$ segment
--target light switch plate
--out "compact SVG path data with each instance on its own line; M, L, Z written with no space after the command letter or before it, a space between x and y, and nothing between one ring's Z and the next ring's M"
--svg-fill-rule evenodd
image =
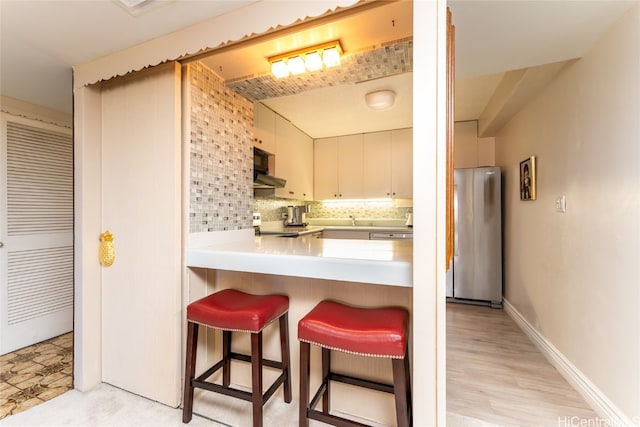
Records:
M555 208L557 212L564 213L566 212L566 197L565 195L561 195L556 198L555 203Z

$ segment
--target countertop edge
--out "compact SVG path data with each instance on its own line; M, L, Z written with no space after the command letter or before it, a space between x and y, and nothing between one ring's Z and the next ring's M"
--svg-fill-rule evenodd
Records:
M412 262L404 260L385 260L327 257L311 255L289 254L275 254L255 252L248 250L236 248L232 245L223 244L213 246L187 249L185 256L186 267L228 270L232 271L267 274L330 280L408 287L413 287Z

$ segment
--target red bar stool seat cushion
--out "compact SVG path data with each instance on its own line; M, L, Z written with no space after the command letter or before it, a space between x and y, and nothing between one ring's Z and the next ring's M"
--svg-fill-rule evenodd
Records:
M289 304L288 298L283 295L252 295L233 289L226 289L193 302L187 306L187 317L188 321L200 324L208 327L233 331L240 331L256 333L260 331L273 320L277 319L288 310Z
M407 311L401 308L387 307L374 309L353 307L332 301L326 300L321 302L298 323L298 336L299 340L330 349L368 356L394 358L404 358L407 346L407 338L406 333L409 315Z

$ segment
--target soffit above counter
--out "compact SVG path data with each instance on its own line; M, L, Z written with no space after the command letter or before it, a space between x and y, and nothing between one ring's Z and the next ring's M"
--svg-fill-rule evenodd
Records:
M170 61L179 60L214 49L259 37L263 35L275 32L287 26L296 25L366 4L374 4L369 0L338 0L318 2L287 2L284 8L281 1L267 0L254 3L245 7L175 32L140 44L90 62L74 66L74 89Z

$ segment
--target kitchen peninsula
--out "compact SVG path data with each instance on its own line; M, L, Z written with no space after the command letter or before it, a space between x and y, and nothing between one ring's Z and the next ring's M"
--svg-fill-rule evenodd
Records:
M253 230L242 230L238 232L223 232L232 234L215 243L216 238L208 243L202 242L187 250L186 259L186 267L195 267L312 278L377 284L395 286L412 286L412 240L371 240L323 239L310 234L292 238L271 236L253 237Z
M240 230L191 234L185 260L188 273L189 302L211 293L230 287L255 294L278 293L288 295L290 300L289 327L294 399L293 404L297 404L299 373L297 331L297 322L322 299L334 299L351 305L366 306L392 305L406 307L411 313L413 304L412 269L413 246L411 240L372 240L326 239L310 235L296 237L254 236L253 230ZM357 415L364 420L373 420L391 425L395 424L395 409L393 397L384 393L354 393L349 389L336 384L333 402L336 410ZM333 364L343 370L381 381L391 382L391 363L386 359L367 358L339 353L334 355ZM276 328L266 328L265 333L265 357L279 358L279 343ZM249 370L239 369L232 381L241 386L248 386L250 382ZM209 360L215 361L217 340L207 340ZM319 380L320 372L313 371L312 384Z

